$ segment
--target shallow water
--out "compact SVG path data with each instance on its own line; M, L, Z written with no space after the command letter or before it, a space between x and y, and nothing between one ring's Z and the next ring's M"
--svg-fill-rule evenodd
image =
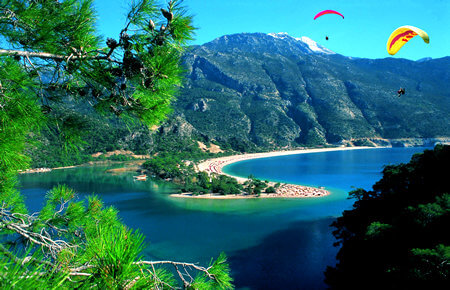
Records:
M183 199L169 197L175 190L170 184L153 181L138 182L133 180L133 172L115 176L105 172L107 167L96 166L57 170L48 173L26 174L20 176L22 191L27 198L27 204L32 212L41 209L45 192L58 183L63 183L75 189L82 197L94 193L101 197L106 204L117 208L123 221L129 226L140 230L147 238L148 245L146 254L149 259L169 259L206 264L224 250L229 258L236 286L240 288L263 289L324 289L323 272L327 265L334 265L337 249L333 245L334 240L329 225L344 209L350 208L352 201L346 199L348 190L353 186L368 188L380 177L383 164L407 162L414 153L423 151L423 148L391 148L327 152L275 157L243 161L225 167L223 171L245 177L251 174L262 179L326 187L333 194L319 198L293 199L247 199L225 200Z

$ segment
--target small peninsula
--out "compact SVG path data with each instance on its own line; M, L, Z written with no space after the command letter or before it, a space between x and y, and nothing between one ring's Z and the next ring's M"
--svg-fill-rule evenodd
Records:
M173 197L188 198L226 199L241 198L299 198L320 197L325 196L331 193L323 188L320 188L293 184L266 182L266 191L255 194L249 194L244 191L242 193L226 194L207 193L203 194L182 193L170 195ZM222 171L223 167L232 163L251 159L300 154L331 151L349 150L366 149L370 147L343 147L331 148L309 149L304 149L258 153L243 154L227 156L205 160L196 166L196 171L206 173L210 176L228 176L237 180L239 184L247 185L252 179L228 175Z

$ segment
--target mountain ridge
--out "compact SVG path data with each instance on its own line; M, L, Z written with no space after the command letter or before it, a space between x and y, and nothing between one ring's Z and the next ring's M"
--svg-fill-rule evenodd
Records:
M152 155L164 150L180 152L198 149L198 141L217 144L224 150L232 149L241 152L252 152L316 146L432 146L436 143L450 143L450 71L450 57L417 61L394 58L375 59L355 58L334 54L314 53L302 42L291 37L278 38L262 33L224 36L202 46L194 46L186 52L183 58L186 74L184 86L180 88L176 101L172 103L173 112L159 127L149 128L136 124L131 127L119 119L102 117L80 104L69 101L53 109L61 114L70 114L86 123L84 131L86 144L81 155L67 155L62 150L59 138L47 129L39 136L34 136L42 146L30 146L28 150L33 158L35 167L55 167L82 163L90 160L90 154L118 150L130 150L136 153ZM406 94L398 98L397 91L401 87L406 88Z
M334 53L316 53L302 40L283 34L243 33L222 36L188 51L184 58L187 74L186 85L181 90L177 101L174 105L175 113L182 117L204 136L226 142L233 137L263 147L334 144L357 138L430 138L450 135L449 120L450 105L448 100L450 77L445 67L450 63L450 57L420 61L393 58L375 59L353 58ZM406 96L398 98L396 92L399 87L406 87ZM441 119L426 117L427 114Z

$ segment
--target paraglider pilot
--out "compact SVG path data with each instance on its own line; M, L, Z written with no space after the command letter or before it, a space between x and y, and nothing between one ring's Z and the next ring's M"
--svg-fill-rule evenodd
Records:
M397 92L398 93L398 97L400 97L400 96L405 94L405 89L404 88L400 88Z

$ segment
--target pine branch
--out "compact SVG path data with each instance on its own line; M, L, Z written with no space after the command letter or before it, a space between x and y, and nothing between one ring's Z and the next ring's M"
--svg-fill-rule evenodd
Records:
M72 248L76 246L70 244L63 240L55 240L51 238L49 234L45 230L43 227L40 234L32 231L26 230L32 227L33 224L39 221L37 217L30 215L14 213L10 213L1 207L0 212L0 218L1 216L0 225L2 227L8 229L18 234L33 243L41 246L48 249L52 257L55 258L59 252L66 248ZM20 222L13 222L13 220L20 220ZM56 227L52 227L53 229L57 229Z
M104 56L100 56L99 54L104 52L97 50L89 52L79 51L73 49L75 54L65 55L61 55L43 52L37 52L17 50L0 49L0 55L23 56L21 57L33 58L50 59L58 61L66 61L83 59L102 60L107 60L119 63L121 63L110 58L110 55L112 54L113 48L109 53ZM87 55L90 53L96 53L96 55Z
M136 265L152 265L150 266L159 265L173 265L178 274L181 280L182 280L186 287L187 287L192 284L192 278L186 268L192 268L204 273L211 279L216 281L216 277L208 271L212 268L211 266L207 268L191 263L178 262L170 261L141 261L133 263ZM184 278L185 274L191 278L191 282L189 282ZM179 270L178 266L179 266L183 267L184 271L184 273Z
M48 261L36 259L36 258L29 256L28 256L24 258L23 259L19 258L9 251L0 243L0 251L2 252L8 257L16 263L16 264L23 265L29 262L36 264L41 264L49 266L54 268L56 265Z

